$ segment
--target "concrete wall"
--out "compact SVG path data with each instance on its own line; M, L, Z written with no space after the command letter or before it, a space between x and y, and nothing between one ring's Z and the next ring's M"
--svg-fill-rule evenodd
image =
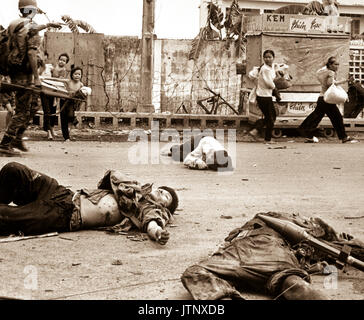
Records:
M210 95L203 87L208 87L221 94L226 100L237 108L239 103L240 81L240 76L236 74L236 63L242 60L233 42L228 48L225 41L211 41L202 43L199 57L196 61L187 59L191 48L192 40L166 40L155 40L155 68L153 92L153 103L157 111L174 113L183 101L187 101L190 113L201 113L201 109L196 107L196 100ZM71 61L69 65L74 61L81 63L84 70L83 82L93 89L94 95L88 109L83 111L133 112L137 110L139 99L140 71L141 57L141 40L134 37L103 36L102 41L96 36L94 45L91 41L92 35L80 34L76 37L71 33L53 33L48 36L45 45L51 63L56 63L59 53L64 52L70 53ZM230 112L223 111L224 115Z
M123 112L131 112L135 111L138 105L139 97L140 70L141 62L141 40L137 38L120 37L112 36L107 36L104 40L104 47L103 49L105 57L105 68L104 72L105 86L105 97L107 105L105 107L104 111Z

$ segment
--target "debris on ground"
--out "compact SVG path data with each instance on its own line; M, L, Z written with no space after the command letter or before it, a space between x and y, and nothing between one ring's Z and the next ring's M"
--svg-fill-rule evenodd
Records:
M287 149L287 147L285 146L278 146L274 147L268 147L268 149Z
M145 234L137 234L133 235L127 236L127 240L128 239L132 241L136 241L139 242L148 241L149 239L149 237Z
M343 218L345 219L364 219L364 216L352 217L347 216L345 217Z
M6 238L0 239L0 243L4 243L20 241L32 239L35 239L44 238L58 236L58 233L56 232L52 233L50 233L41 235L29 236L11 236Z
M222 219L232 219L232 216L228 216L222 215L219 217Z
M121 260L117 259L115 260L110 264L117 266L123 265L123 262Z

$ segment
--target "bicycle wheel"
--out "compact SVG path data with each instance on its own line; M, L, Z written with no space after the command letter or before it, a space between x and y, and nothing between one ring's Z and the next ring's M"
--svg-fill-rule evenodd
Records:
M215 110L215 114L222 115L236 115L238 114L237 111L233 110L233 108L228 104L224 102L219 102Z

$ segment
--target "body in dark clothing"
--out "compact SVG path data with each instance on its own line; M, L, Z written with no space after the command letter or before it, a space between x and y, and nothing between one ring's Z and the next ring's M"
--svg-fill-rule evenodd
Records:
M63 232L69 231L70 220L74 207L72 200L74 193L70 190L58 184L56 180L48 176L33 170L19 163L12 162L5 165L0 172L0 235L16 234L20 231L26 235L39 234L56 231ZM17 206L9 205L11 203Z
M305 218L295 214L269 212L259 214L239 228L232 230L226 239L224 244L213 255L186 269L181 278L182 283L195 300L213 300L229 298L234 299L243 299L242 293L255 292L266 294L273 297L283 296L287 299L326 299L320 293L312 289L307 285L311 282L310 275L313 266L324 261L334 263L334 259L324 252L311 247L304 241L297 243L293 243L265 223L258 215L263 215L288 221L304 228L306 232L325 242L329 242L331 246L340 251L345 244L352 247L351 255L359 259L364 258L364 243L359 240L350 240L343 238L322 220L318 218Z

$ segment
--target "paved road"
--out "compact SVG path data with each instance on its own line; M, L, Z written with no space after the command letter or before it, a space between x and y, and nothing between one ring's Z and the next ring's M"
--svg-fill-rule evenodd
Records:
M72 142L68 144L60 142L29 141L31 152L20 158L0 158L0 166L11 160L18 161L57 178L59 182L75 190L84 187L93 188L106 170L112 168L120 168L137 177L142 182L154 181L156 185L169 185L178 189L181 199L178 214L170 227L171 241L163 248L153 242L139 238L130 239L122 235L111 235L98 231L87 231L63 234L53 238L30 240L0 245L0 296L8 296L26 299L190 299L178 278L186 267L213 252L232 229L241 225L258 212L271 211L282 211L322 217L335 228L352 234L364 240L364 220L363 199L364 195L363 170L364 157L363 144L340 144L335 141L329 143L311 144L283 142L284 149L272 149L260 143L238 143L236 147L236 169L232 175L219 175L213 172L188 170L178 163L166 163L169 159L161 156L159 164L132 164L130 155L135 151L135 145L127 143L87 142ZM363 274L350 268L347 273L341 273L337 289L325 290L334 299L362 299L364 292ZM314 285L319 289L323 289L325 278L314 277ZM257 298L252 294L247 298Z

